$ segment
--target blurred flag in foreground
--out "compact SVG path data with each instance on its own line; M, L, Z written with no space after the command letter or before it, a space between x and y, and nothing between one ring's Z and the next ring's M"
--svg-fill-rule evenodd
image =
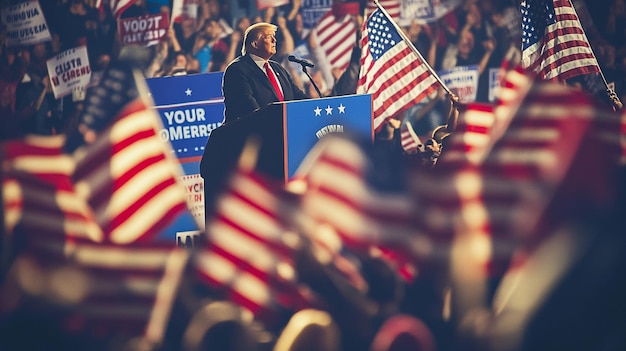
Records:
M340 247L352 252L369 255L371 249L380 249L392 256L399 266L413 262L431 243L413 227L414 206L405 186L403 165L394 163L402 158L392 160L385 156L378 155L381 159L374 161L374 157L364 146L348 138L335 136L322 139L308 154L297 173L297 177L306 183L306 190L302 196L302 209L316 224L317 228L310 233L314 238L321 235L328 237L328 230L340 238Z
M372 94L373 103L374 129L379 130L388 119L416 104L440 87L438 81L428 68L427 63L423 62L401 36L392 22L379 8L372 13L363 25L361 43L362 50L361 59L361 67L357 89L357 94Z
M195 266L199 277L222 296L240 305L268 324L281 319L280 311L294 311L311 306L312 300L302 292L295 269L295 258L302 245L300 235L292 231L281 215L293 204L281 196L280 186L250 171L239 168L234 175L226 192L218 199L215 216L207 222L206 244L200 248L195 258Z
M446 148L443 152L440 161L445 163L454 162L469 162L476 165L481 164L492 148L509 126L514 115L519 108L522 101L526 96L533 83L535 75L523 69L518 65L507 65L511 63L506 61L507 66L503 66L504 73L496 95L496 100L494 104L470 103L459 116L456 128L450 137L450 141Z
M160 128L160 119L156 111L150 107L143 80L136 78L132 69L123 67L123 63L111 66L99 85L88 92L86 106L80 117L80 123L84 123L87 128L101 128L95 141L79 146L73 153L76 163L76 169L72 177L80 196L86 199L93 210L99 225L105 233L106 240L117 243L127 243L140 240L153 241L187 206L183 187L177 181L183 170L172 158L171 147L159 139L157 132ZM113 117L113 121L107 122L107 118ZM88 124L98 120L98 124Z
M538 73L542 79L550 80L555 79L562 81L575 76L592 73L598 73L600 69L575 10L570 0L527 0L521 2L520 8L522 15L522 66Z
M115 336L125 338L145 336L155 342L161 341L187 254L174 248L172 243L117 245L103 242L104 236L85 200L78 195L70 178L74 165L72 158L61 151L65 140L62 136L29 136L23 139L2 143L3 161L2 193L5 212L5 228L16 251L10 253L16 257L11 266L2 293L10 291L9 286L20 292L23 300L15 301L7 295L1 297L3 310L30 310L30 298L39 301L41 317L69 334L90 337Z
M186 260L187 253L175 247L173 233L170 241L158 242L154 240L165 227L186 210L184 190L176 182L180 166L169 159L168 144L161 142L156 135L159 118L144 95L143 82L134 72L129 62L114 62L106 72L100 84L88 92L84 110L79 117L82 133L72 134L68 141L63 137L31 137L4 144L3 179L4 206L8 209L6 227L16 245L16 259L11 268L12 280L25 295L50 303L51 314L44 308L39 312L69 333L91 337L145 337L151 342L161 342ZM13 308L29 308L28 304L19 307L19 302ZM29 284L38 284L35 290Z
M479 164L486 155L488 150L487 147L491 140L491 130L494 123L494 108L492 105L477 103L470 103L465 110L460 114L457 125L454 131L450 136L450 140L442 154L439 161L444 163L455 162L469 162L475 164Z
M420 139L415 132L412 125L410 121L404 121L401 127L400 140L401 138L401 145L404 151L408 154L413 154L419 152L423 152L424 148L423 144Z

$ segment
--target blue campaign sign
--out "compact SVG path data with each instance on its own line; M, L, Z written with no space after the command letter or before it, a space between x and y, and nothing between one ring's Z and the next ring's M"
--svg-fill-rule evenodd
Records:
M182 167L184 174L180 180L185 189L188 200L189 212L178 217L158 238L162 240L175 240L179 243L187 243L189 239L197 236L203 227L204 221L204 182L199 173L199 164L207 141L211 131L220 126L224 119L224 107L221 86L223 72L177 76L145 79L156 108L161 118L164 127L160 132L161 139L165 142L170 142L173 150Z
M353 95L287 102L285 106L285 144L287 168L287 178L292 178L296 170L306 155L319 139L330 133L348 133L373 138L372 105L371 95L366 94L362 95Z
M190 158L197 161L201 158L207 140L211 131L220 126L224 119L223 113L224 109L221 87L223 72L154 78L146 80L154 101L156 109L160 114L164 128L160 132L161 140L169 140L177 158L182 160Z

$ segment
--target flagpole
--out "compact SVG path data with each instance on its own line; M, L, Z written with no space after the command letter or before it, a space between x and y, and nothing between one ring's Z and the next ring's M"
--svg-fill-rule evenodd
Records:
M598 66L599 73L601 77L606 89L605 91L613 104L614 108L618 110L622 109L623 105L619 98L619 97L615 91L609 87L608 83L603 73L599 63L591 45L589 41L579 16L575 7L571 0L568 0L572 9L580 23L580 26L582 30L586 40L589 45L589 48L595 59Z
M425 66L429 71L436 79L445 91L450 95L454 95L452 92L444 83L434 70L428 63L424 58L421 53L417 50L413 44L409 39L404 32L395 22L388 13L377 0L374 0L374 3L381 11L393 25L398 33L411 49L415 53L416 53ZM364 18L364 21L367 21L367 18Z

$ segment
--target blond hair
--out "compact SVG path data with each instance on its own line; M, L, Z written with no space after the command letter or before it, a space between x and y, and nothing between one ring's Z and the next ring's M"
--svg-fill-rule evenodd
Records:
M275 32L277 30L277 26L273 24L264 22L260 22L250 25L246 30L244 34L242 50L241 51L242 55L245 55L252 42L258 39L262 32L267 29L271 29Z

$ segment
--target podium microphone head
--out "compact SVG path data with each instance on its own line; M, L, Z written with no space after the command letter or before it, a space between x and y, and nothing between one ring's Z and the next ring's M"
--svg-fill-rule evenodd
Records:
M289 55L288 58L289 61L293 62L298 63L304 66L313 68L315 65L309 61L307 60L298 58L293 55Z

